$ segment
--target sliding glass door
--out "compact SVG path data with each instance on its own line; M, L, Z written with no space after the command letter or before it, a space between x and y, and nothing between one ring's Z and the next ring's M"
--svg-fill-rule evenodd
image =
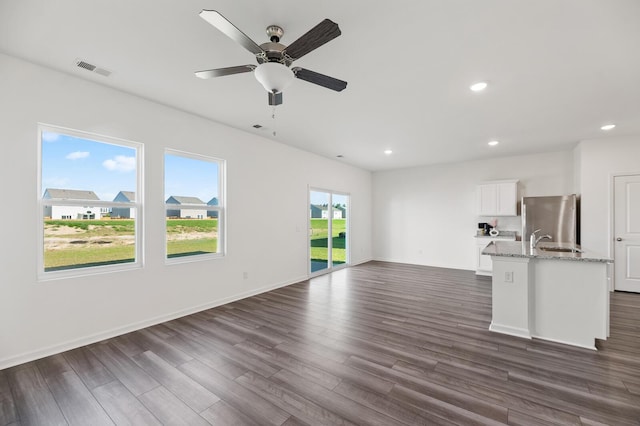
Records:
M348 215L349 195L320 190L312 189L309 191L310 209L309 244L310 273L314 276L348 264Z

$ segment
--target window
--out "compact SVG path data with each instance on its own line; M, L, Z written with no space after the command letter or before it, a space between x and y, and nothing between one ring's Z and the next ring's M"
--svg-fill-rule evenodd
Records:
M166 257L171 262L219 257L224 254L224 198L223 189L224 161L214 158L171 150L165 150L165 199L166 221Z
M141 180L142 144L51 126L39 125L39 171L38 193L40 218L39 235L39 278L46 279L137 267L141 266L141 211L142 189Z

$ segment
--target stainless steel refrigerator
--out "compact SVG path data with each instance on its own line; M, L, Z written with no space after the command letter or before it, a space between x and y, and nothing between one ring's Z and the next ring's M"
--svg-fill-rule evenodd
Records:
M576 194L562 196L526 197L522 197L522 241L528 243L531 233L539 228L541 230L536 234L540 236L548 234L552 237L551 241L564 243L579 244L578 201Z

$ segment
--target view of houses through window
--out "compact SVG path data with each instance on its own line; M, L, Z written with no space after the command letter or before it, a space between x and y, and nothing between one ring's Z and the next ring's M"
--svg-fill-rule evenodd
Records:
M167 150L165 154L165 197L166 219L166 248L167 258L182 258L186 256L203 255L218 255L222 253L223 230L222 223L223 218L222 191L221 179L223 161L213 158L171 150Z
M142 145L131 142L46 126L40 126L40 201L42 215L40 272L48 273L56 271L123 264L136 264L140 256L137 231L140 227L137 215L141 205L136 201L136 190L140 188L139 163Z
M137 265L141 256L140 232L141 224L141 144L65 129L40 125L40 161L39 198L42 226L39 233L41 243L40 272L49 277L81 268L102 267L119 269L124 265ZM166 251L167 258L201 255L220 255L223 251L221 222L223 218L222 192L223 160L166 149L164 161L165 175Z

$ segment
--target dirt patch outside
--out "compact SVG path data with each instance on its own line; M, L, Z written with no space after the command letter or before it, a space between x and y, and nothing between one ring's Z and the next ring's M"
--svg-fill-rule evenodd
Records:
M45 227L44 242L44 250L63 250L72 248L85 247L89 248L108 247L135 245L135 236L131 234L127 235L90 235L92 232L91 226L88 231L72 227L62 226L57 226L53 227ZM218 237L218 233L214 231L212 232L200 232L168 233L167 237L168 241L177 241L207 239Z

